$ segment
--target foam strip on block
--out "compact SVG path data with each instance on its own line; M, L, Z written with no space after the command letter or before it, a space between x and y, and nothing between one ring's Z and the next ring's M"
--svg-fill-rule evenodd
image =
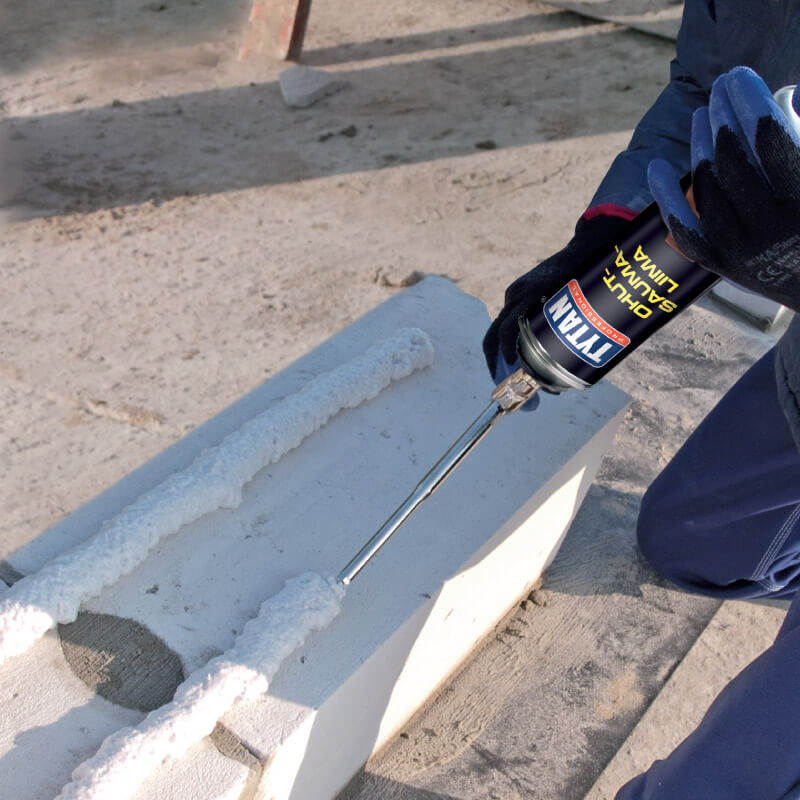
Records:
M300 646L312 632L326 627L339 613L345 589L332 578L326 579L314 573L305 573L288 581L280 592L263 603L256 617L248 621L232 648L193 673L179 687L171 702L151 712L138 727L121 729L107 738L96 754L73 770L72 779L55 800L124 800L132 796L149 774L165 760L179 758L202 737L211 733L218 719L236 703L254 699L266 693L271 681L284 659Z
M241 503L243 487L266 465L274 463L327 423L342 409L356 407L374 397L391 383L433 363L434 347L425 332L409 327L370 348L366 353L315 379L297 393L287 397L202 454L187 468L174 474L108 521L95 536L46 563L40 570L18 581L0 596L0 662L25 651L55 624L74 621L81 604L135 569L159 541L206 514L225 508L235 508Z

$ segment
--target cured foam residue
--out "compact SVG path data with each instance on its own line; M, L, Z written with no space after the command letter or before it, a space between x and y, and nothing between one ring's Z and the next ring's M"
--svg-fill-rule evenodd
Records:
M197 741L212 731L218 719L236 703L257 698L266 692L282 661L301 645L312 632L326 627L339 613L345 589L333 579L326 579L314 573L306 573L288 581L280 592L263 603L256 617L248 621L230 649L190 675L178 689L172 701L149 714L137 728L124 728L108 737L95 755L74 769L71 783L64 787L56 800L122 800L132 795L151 772L166 760L180 757Z
M433 363L433 347L428 335L418 329L403 329L355 359L313 380L305 387L248 422L219 445L202 453L188 468L174 474L113 518L92 538L48 562L39 571L18 581L0 597L0 664L13 655L20 654L57 623L71 622L76 618L80 604L137 567L160 540L205 515L222 508L235 508L241 503L243 487L266 465L277 461L345 408L353 408L372 398L391 383Z

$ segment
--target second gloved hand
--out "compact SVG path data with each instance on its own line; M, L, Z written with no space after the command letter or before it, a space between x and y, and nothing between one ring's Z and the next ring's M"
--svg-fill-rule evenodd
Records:
M678 183L678 174L663 160L652 161L648 173L649 183L664 219L682 252L703 266L750 289L800 311L800 138L760 77L749 68L737 67L714 81L709 106L696 110L692 127L692 186L697 215L692 211ZM792 99L796 111L800 105L800 93L796 90Z

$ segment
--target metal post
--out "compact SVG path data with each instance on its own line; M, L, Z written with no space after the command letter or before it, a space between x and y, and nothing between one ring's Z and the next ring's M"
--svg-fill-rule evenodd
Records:
M297 0L294 21L288 43L286 60L299 61L301 56L304 38L310 13L312 0Z

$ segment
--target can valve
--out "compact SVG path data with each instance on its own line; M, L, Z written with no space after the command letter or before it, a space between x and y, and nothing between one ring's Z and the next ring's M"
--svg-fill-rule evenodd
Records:
M518 369L502 382L496 386L491 396L493 401L497 402L503 412L510 413L517 410L523 405L541 388L539 383L523 369Z

